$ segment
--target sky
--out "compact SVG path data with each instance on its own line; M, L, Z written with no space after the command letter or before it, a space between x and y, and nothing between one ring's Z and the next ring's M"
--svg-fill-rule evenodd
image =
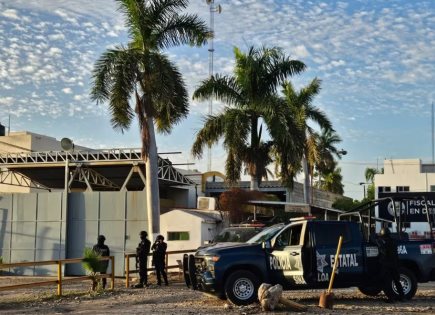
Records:
M238 47L246 52L250 46L280 47L290 57L304 62L308 69L302 74L289 79L299 89L316 77L322 80L322 90L312 103L325 112L343 141L338 147L348 152L340 162L346 196L361 200L363 193L364 171L366 167L382 168L384 159L420 158L425 162L432 162L432 142L431 105L435 100L435 0L394 0L386 1L364 0L343 1L269 0L215 0L222 8L222 13L215 15L214 73L231 74L234 65L233 48ZM124 23L115 0L0 0L0 123L7 125L10 116L11 132L25 130L58 138L69 137L77 144L94 148L140 148L139 130L136 124L123 134L112 129L107 105L97 105L90 100L91 73L95 62L106 49L129 42ZM207 151L202 160L194 160L190 153L195 133L201 128L204 117L208 112L209 103L191 100L189 117L175 127L170 135L157 136L158 152L183 152L165 156L175 163L196 163L185 167L207 171ZM190 94L208 75L209 68L208 45L201 47L179 47L164 51L181 70ZM197 14L209 24L209 7L204 0L191 0L187 12ZM224 171L225 154L222 145L212 148L212 170ZM224 105L213 101L213 113L219 112Z

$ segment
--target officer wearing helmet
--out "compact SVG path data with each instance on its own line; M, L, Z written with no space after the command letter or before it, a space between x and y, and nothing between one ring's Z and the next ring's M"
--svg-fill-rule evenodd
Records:
M149 252L150 252L151 242L147 239L148 235L146 231L141 231L139 234L141 241L138 245L137 249L136 250L136 264L139 268L139 273L140 279L139 283L134 286L136 288L141 288L146 287L148 286L147 277L147 260Z
M164 237L162 235L158 235L155 242L152 247L153 253L153 261L155 268L157 280L157 284L161 286L161 277L162 275L166 286L168 285L168 281L166 272L165 271L165 261L166 255L167 245L164 241Z
M93 247L93 251L104 257L109 256L110 256L110 250L108 246L104 244L104 243L106 239L104 235L99 235L97 239L97 243ZM101 268L102 269L98 270L101 274L106 274L109 262L108 260L102 260L101 263ZM102 286L104 290L105 288L107 283L107 279L106 278L102 278Z
M399 260L397 246L397 242L391 237L389 228L384 227L380 230L379 237L376 241L379 249L379 259L381 266L381 274L383 278L383 288L384 292L388 298L388 302L393 302L398 299L401 301L404 300L404 294L402 286L400 281L399 266ZM393 281L397 290L398 296L395 293L392 286Z

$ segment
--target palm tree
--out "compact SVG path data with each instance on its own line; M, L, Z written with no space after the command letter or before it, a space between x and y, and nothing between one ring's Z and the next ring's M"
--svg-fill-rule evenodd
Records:
M333 169L333 170L325 174L323 179L320 183L320 188L327 191L338 194L342 195L344 193L342 181L343 178L341 174L341 168L337 167L336 168L336 163Z
M303 134L296 135L298 137L302 136L302 140L303 144L302 148L302 167L305 175L304 184L304 198L306 203L310 203L310 169L312 170L316 162L319 161L319 150L317 136L314 130L309 124L311 121L317 124L323 129L328 130L332 130L332 125L326 114L312 104L314 98L320 91L321 80L315 78L305 87L298 91L297 92L290 82L286 82L283 86L283 92L284 98L290 109L289 114L298 121ZM296 136L293 134L289 134L288 139Z
M130 42L125 46L120 46L107 50L94 65L91 97L97 104L108 101L112 118L111 122L113 127L122 132L130 127L132 121L135 115L139 123L142 146L142 157L146 164L146 185L149 228L150 232L158 233L160 212L158 177L158 159L155 135L155 127L158 132L169 134L172 127L188 115L188 96L182 76L174 64L161 50L167 48L184 44L203 45L209 35L207 25L195 15L178 13L187 7L189 0L115 0L119 5L119 10L125 15L125 22L129 32ZM134 100L134 106L129 103L130 99Z
M267 171L265 169L270 160L269 151L271 144L262 141L262 126L264 122L273 140L275 127L272 123L280 114L276 107L275 96L277 87L289 76L299 73L305 69L305 65L301 62L285 57L281 50L277 48L264 48L257 49L252 46L246 54L235 48L234 50L236 62L233 76L216 75L203 81L193 95L193 99L204 100L213 97L227 104L222 113L206 117L204 125L197 135L192 148L192 154L197 158L201 157L205 146L210 146L217 143L220 139L224 138L224 147L227 152L226 167L227 181L234 182L239 181L243 163L251 177L251 190L255 189Z
M365 177L366 181L372 184L374 183L374 178L376 174L379 174L379 171L375 168L366 168L365 173Z
M336 145L342 141L338 134L332 129L327 130L323 128L318 138L318 148L319 158L315 166L319 174L320 180L323 175L333 172L335 167L336 167L335 158L341 159L343 154L343 150L338 150Z

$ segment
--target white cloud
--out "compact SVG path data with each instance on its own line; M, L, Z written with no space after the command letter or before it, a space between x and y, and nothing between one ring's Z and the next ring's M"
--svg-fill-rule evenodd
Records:
M63 88L62 91L63 93L68 94L72 94L72 89L70 88Z
M10 19L17 20L21 19L18 16L17 10L11 9L7 9L1 13L1 15Z
M65 40L65 35L61 33L56 33L58 34L53 34L48 36L48 39L53 41L58 40Z

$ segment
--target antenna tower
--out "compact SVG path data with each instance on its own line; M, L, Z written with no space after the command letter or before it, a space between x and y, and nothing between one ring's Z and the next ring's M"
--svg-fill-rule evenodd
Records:
M209 5L210 13L210 32L212 36L209 40L209 46L208 50L209 54L209 75L210 79L213 76L214 66L214 15L216 11L219 15L222 11L222 8L220 4L216 6L213 0L206 0L207 5ZM207 171L211 171L212 165L212 154L211 147L209 144L208 149L208 154ZM210 117L213 113L213 101L211 97L209 101L209 107L208 114Z

